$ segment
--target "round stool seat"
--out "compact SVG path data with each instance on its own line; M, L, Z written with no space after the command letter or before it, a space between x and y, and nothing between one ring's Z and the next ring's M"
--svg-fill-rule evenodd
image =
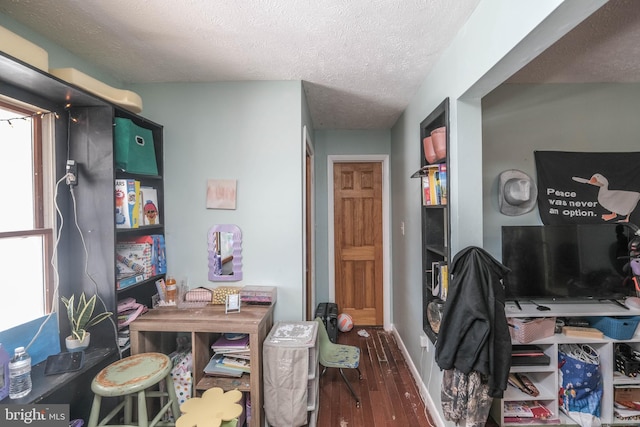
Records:
M91 388L94 393L101 396L120 396L138 392L146 389L165 379L172 369L172 364L170 359L167 355L160 353L142 353L133 355L115 362L106 367L99 372L92 381Z

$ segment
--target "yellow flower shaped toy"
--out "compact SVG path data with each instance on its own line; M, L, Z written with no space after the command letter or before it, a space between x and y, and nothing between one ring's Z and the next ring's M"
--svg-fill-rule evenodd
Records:
M238 389L225 392L220 388L214 387L204 392L202 396L189 399L180 406L182 414L176 421L176 427L220 427L223 421L230 421L242 414L243 409L241 405L237 403L242 399L242 393Z

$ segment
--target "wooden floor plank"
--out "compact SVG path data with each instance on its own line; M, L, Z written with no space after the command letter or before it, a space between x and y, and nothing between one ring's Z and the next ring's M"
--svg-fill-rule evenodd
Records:
M351 332L339 334L338 343L358 346L361 350L360 367L363 379L359 380L356 370L346 370L346 375L361 400L361 408L356 408L355 402L337 369L329 369L320 381L320 409L317 423L317 427L385 427L404 426L429 427L434 425L432 420L427 418L427 412L419 394L419 389L412 377L405 359L392 334L376 327L355 327ZM357 335L359 330L367 330L368 338Z
M394 374L398 375L401 381L396 381L396 385L403 409L404 414L407 419L407 425L428 425L429 421L425 415L425 411L417 411L418 408L422 409L424 406L420 396L414 379L410 372L405 360L395 340L394 336L387 334L384 338L386 341L386 346L391 354L391 361L394 366L393 369Z
M384 355L384 359L381 360L385 381L387 396L391 403L390 408L392 409L389 424L397 423L400 425L408 425L405 412L408 408L404 408L403 403L404 399L402 395L402 382L395 361L391 356L390 352L384 331L375 331L375 335L380 345L381 351Z

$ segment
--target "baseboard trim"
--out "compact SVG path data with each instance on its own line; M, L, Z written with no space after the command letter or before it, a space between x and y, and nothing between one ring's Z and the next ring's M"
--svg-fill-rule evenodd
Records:
M391 325L391 330L405 359L411 373L419 388L420 395L431 417L434 421L437 427L445 427L445 423L441 417L440 412L436 407L420 375L419 371L413 362L394 324Z

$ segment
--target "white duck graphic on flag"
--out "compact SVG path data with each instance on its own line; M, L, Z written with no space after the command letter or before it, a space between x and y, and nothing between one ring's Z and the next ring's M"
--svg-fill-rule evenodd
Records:
M615 219L620 215L626 217L618 222L629 222L630 215L636 207L640 199L640 193L632 191L622 190L613 190L609 189L609 181L602 174L596 173L589 179L578 177L572 177L573 181L593 185L599 187L597 198L598 203L611 213L601 215L604 221L609 221Z

